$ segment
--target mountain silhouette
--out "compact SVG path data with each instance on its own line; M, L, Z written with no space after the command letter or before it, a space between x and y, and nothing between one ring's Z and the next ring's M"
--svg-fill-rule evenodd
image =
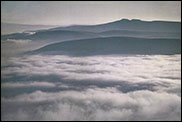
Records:
M101 37L112 37L114 36L119 37L117 36L124 37L129 37L150 38L171 38L180 39L181 37L181 22L177 22L159 21L143 21L135 19L131 20L126 19L122 19L122 20L112 22L103 24L95 25L79 25L64 27L60 27L49 29L35 31L31 31L35 33L31 34L26 32L22 33L15 33L1 36L2 40L13 39L25 39L36 40L61 41L70 40L83 39Z
M52 29L55 30L67 30L82 31L99 32L111 30L126 30L141 31L158 32L180 32L181 30L181 22L177 22L163 21L144 21L136 19L129 20L127 19L122 19L120 20L104 24L95 25L91 25L87 26L83 25L82 26L80 25L65 27L59 27Z
M105 38L97 38L87 39L68 41L50 44L34 51L30 52L30 54L40 53L47 54L65 54L79 56L95 55L114 54L163 54L174 54L181 53L181 40L179 39L150 39L140 38L122 37L109 37Z

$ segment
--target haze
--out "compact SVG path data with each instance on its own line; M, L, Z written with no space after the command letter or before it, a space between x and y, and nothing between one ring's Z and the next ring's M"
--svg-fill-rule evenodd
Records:
M128 1L86 1L88 2L80 1L75 2L73 1L47 1L41 2L43 1L26 1L22 2L18 1L1 1L1 22L21 24L33 24L33 25L37 24L46 25L73 25L77 24L86 25L91 25L105 23L118 20L125 18L130 19L140 19L149 21L154 20L177 21L181 21L181 2L179 1L132 1L134 2Z
M125 1L101 1L78 2L71 1L55 2L39 1L12 2L1 2L1 88L1 121L87 121L181 121L181 17L181 2L165 1L161 2Z

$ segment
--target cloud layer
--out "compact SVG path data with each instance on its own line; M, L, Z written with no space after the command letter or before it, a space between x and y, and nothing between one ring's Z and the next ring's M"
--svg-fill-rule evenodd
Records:
M39 75L43 76L46 75L51 75L51 74L60 76L64 79L75 80L91 80L116 81L120 82L125 81L133 83L142 82L162 83L163 82L179 84L181 83L180 81L181 77L180 74L181 68L180 66L181 62L180 55L173 55L169 56L161 55L147 56L143 55L129 56L101 56L79 57L71 57L63 55L50 56L50 55L35 55L31 56L27 56L19 58L12 58L11 62L14 66L3 69L2 72L3 76L5 77L10 74L15 73L18 75L26 75L24 76Z
M11 110L7 110L3 109L4 114L2 119L11 120L72 120L180 120L181 114L181 97L174 94L170 94L162 92L153 92L145 90L143 91L137 91L125 94L118 91L114 88L108 88L102 89L96 88L94 89L88 89L85 91L80 92L72 91L66 91L53 93L49 93L38 91L34 92L30 94L24 94L17 96L13 98L6 99L2 99L3 107L7 106L11 106Z
M64 55L27 55L22 57L12 58L8 61L12 64L1 68L1 87L2 91L1 102L2 120L181 120L181 55L115 55L79 57L72 57ZM12 93L13 89L17 93Z

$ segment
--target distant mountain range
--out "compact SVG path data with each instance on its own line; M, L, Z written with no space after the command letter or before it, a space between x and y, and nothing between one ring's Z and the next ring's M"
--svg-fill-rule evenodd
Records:
M93 25L85 26L81 25L64 27L59 27L48 29L39 30L26 32L22 33L17 33L5 35L1 36L3 40L12 39L25 39L38 40L61 41L77 39L82 39L100 37L117 37L119 36L123 37L128 37L149 38L171 38L180 39L181 37L181 22L177 22L157 21L150 21L152 22L137 20L135 19L131 20L123 19L121 20L109 23L97 25ZM41 28L41 26L39 27L36 28ZM47 26L47 28L49 27L51 26Z
M123 19L121 20L109 23L97 25L82 25L63 27L59 27L48 29L44 29L33 31L26 31L22 33L17 33L9 34L1 36L2 40L6 41L8 39L26 39L35 41L39 41L39 40L47 42L47 41L53 43L34 51L28 53L32 53L60 54L79 55L89 55L112 54L176 54L181 53L181 22L154 21L143 21L134 19L132 20Z
M87 26L83 25L84 26L79 25L66 27L58 27L51 30L67 30L82 31L99 32L101 32L111 30L122 30L137 31L141 31L158 32L180 32L181 30L181 22L177 22L163 21L144 21L136 19L129 20L127 19L122 19L120 20L104 24L96 25L91 25Z
M30 30L34 30L47 29L57 27L59 26L53 25L34 25L20 24L9 23L5 23L1 22L1 35L9 34L14 33L18 33L19 31L19 33Z
M111 54L177 54L181 53L181 40L179 39L150 39L140 38L122 37L109 37L105 38L97 38L87 39L68 41L51 44L48 45L33 51L29 53L33 54L38 53L38 54L42 53L43 54L64 54L78 56L98 55Z

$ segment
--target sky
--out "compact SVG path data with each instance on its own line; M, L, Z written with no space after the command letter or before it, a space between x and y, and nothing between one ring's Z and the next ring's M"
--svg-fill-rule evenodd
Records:
M1 22L11 23L24 24L30 24L53 25L72 25L76 24L87 25L91 25L105 23L114 21L119 20L124 18L131 19L140 19L148 21L155 20L177 21L181 21L181 1L84 1L46 1L1 1Z

